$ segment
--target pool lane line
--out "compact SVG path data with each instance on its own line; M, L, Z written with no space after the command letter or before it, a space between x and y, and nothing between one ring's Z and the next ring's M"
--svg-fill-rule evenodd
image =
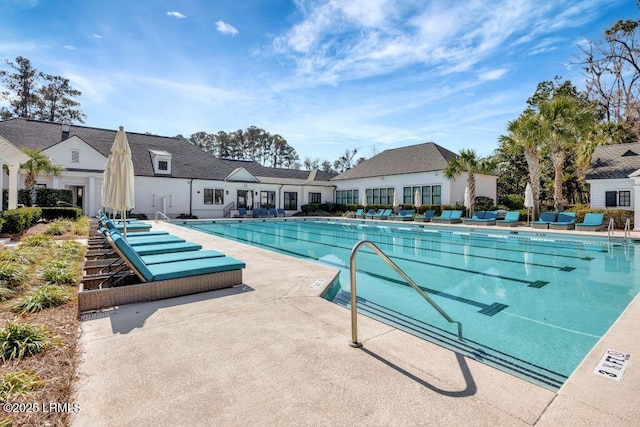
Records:
M403 232L411 232L411 230L406 230L393 227L385 227L390 230L399 231L400 235L391 235L380 230L382 226L368 226L367 233L382 237L410 237L421 242L438 243L442 242L442 237L448 237L451 233L446 233L423 231L417 230L416 237L407 235L402 235ZM536 254L546 256L552 255L558 257L574 259L584 261L592 261L594 257L588 257L569 255L565 255L554 253L547 253L535 251L528 251L512 248L506 249L502 247L489 247L467 243L466 246L483 249L494 249L502 252L526 254ZM309 225L318 230L325 230L333 234L338 238L348 238L344 236L338 236L335 230L329 230L321 227L321 223L305 222L305 225ZM498 259L502 261L509 262L522 263L521 261L477 255L470 256L487 259ZM505 240L504 242L491 239L483 239L482 236L473 236L480 240L497 243L509 243ZM563 268L565 267L552 266L545 264L528 264L551 268ZM279 225L285 225L291 230L291 226L295 226L295 222L287 222ZM461 254L456 252L439 250L432 250L438 252L454 254ZM358 234L357 230L345 230L345 232L353 234ZM548 248L553 248L548 245L537 245L533 244L532 246L544 246ZM305 231L313 234L322 235L322 233ZM412 248L411 246L403 245L397 245L401 247ZM436 237L436 239L425 239L422 237ZM461 235L461 240L465 238L467 236ZM533 243L532 241L524 240L528 243ZM250 224L251 225L258 225L264 223ZM558 247L560 250L565 249Z
M534 288L541 288L550 282L544 281L534 281L512 278L507 276L503 276L450 266L445 267L440 264L436 264L405 257L394 254L389 256L392 258L403 260L409 262L425 264L465 272L519 282L524 283ZM573 269L573 267L561 266L551 266L543 264L529 263L492 257L484 257L472 255L465 255L461 253L445 251L432 251L434 252L447 253L459 256L467 256L499 261L513 263L524 267L534 265L541 267L549 268L561 271L567 272L569 268ZM316 242L312 240L292 237L285 237L292 240L324 245L338 248L350 251L352 248L334 244L320 242ZM261 234L283 238L271 232L266 231L263 229L251 229L236 227L230 227L226 224L222 227L228 227L233 229L244 230ZM393 244L386 242L378 242L372 240L375 244L388 246ZM321 235L320 233L310 233L312 234ZM396 245L402 247L411 247L400 245ZM422 249L420 250L428 251L428 249Z
M504 276L451 266L444 266L440 264L403 257L395 255L389 255L390 258L423 265L428 265L439 268L469 273L475 275L500 279L525 284L530 287L535 288L540 288L548 284L549 282L537 280L533 281ZM319 259L310 255L305 255L289 250L283 249L279 246L269 245L265 243L258 243L250 240L228 235L204 228L193 226L193 228L206 232L215 234L224 237L232 238L251 243L262 245L268 248L273 248L279 251L301 256L299 257L314 259L319 261ZM290 238L293 240L306 242L316 245L329 246L343 250L350 251L351 247L346 247L333 244L315 242L311 240L296 238ZM259 230L248 230L244 230L261 234L278 237L274 234ZM373 252L368 252L363 249L363 253L373 254ZM226 224L222 227L228 227Z
M425 335L435 335L435 338L442 341L453 341L458 343L457 334L435 325L428 323L423 320L414 318L396 310L365 298L356 296L358 307L365 309L369 306L369 311L375 313L375 310L386 310L388 316L394 317L416 327L415 332ZM551 381L561 384L568 379L568 375L558 372L505 352L467 337L463 337L465 343L471 343L479 348L471 348L475 351L485 353L489 352L497 354L501 357L513 360L531 367L521 367L522 370L545 377ZM344 307L350 306L350 293L341 289L333 300L337 299L345 304L336 303ZM505 363L513 364L514 363L506 359ZM550 375L558 377L558 379L548 376ZM544 375L538 371L545 371ZM523 375L531 376L524 372ZM374 305L380 308L373 307Z
M533 319L513 313L504 313L506 314L539 324L553 328L559 329L568 332L589 337L599 339L601 338L601 336L578 331L566 328L537 320Z

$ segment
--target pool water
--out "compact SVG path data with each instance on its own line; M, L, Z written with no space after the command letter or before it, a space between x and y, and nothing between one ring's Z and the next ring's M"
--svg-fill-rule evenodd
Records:
M357 256L358 308L359 312L552 390L557 390L640 290L640 275L635 273L636 252L633 244L612 244L601 238L581 239L576 235L500 231L490 234L454 228L357 221L316 220L232 221L184 222L189 228L341 268L339 282L326 292L325 297L346 307L350 304L349 260L352 248L359 240L370 240L388 256L455 320L463 324L463 341L458 340L457 326L448 323L369 248L362 247Z

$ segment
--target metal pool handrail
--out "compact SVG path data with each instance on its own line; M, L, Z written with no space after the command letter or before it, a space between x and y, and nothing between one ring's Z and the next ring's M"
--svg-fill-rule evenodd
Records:
M630 218L626 218L624 230L624 236L625 242L626 242L628 238L628 234L630 233Z
M165 214L159 211L158 210L155 214L155 222L158 222L158 217L160 216L167 220L167 221L171 222L171 219Z
M614 225L614 219L612 218L610 218L609 223L607 228L608 240L610 244L610 240Z
M356 256L357 252L362 245L367 245L389 265L424 299L444 318L450 323L455 323L458 327L458 338L462 341L462 323L454 320L433 300L402 270L385 254L373 242L366 240L362 240L355 244L351 252L350 261L350 277L351 307L352 341L348 344L353 347L361 347L362 343L358 342L357 337L357 312L356 289Z

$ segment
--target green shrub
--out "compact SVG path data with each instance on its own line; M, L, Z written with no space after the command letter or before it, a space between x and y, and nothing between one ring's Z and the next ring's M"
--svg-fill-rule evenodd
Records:
M29 227L35 224L39 220L41 219L42 212L41 208L22 208L7 210L2 212L3 221L2 230L3 233L18 234L22 233Z
M80 208L72 207L42 207L42 218L47 220L62 219L66 219L75 220L82 217L82 211Z
M0 263L0 286L11 289L15 289L27 282L29 278L27 272L27 266L8 260L2 260Z
M26 397L33 391L43 385L43 383L35 372L28 370L19 370L21 371L7 372L0 376L0 401L5 402L20 397Z
M504 207L507 210L518 210L524 208L524 196L520 194L508 194L501 197L500 201L500 205Z
M20 323L8 323L0 331L0 360L5 361L12 359L19 359L39 353L52 344L52 341L44 328L39 325Z
M479 196L475 197L475 205L474 209L477 211L482 211L493 210L495 206L494 204L494 200L492 198L483 196Z
M11 306L12 310L21 313L34 313L49 308L61 305L69 302L72 298L72 288L56 285L45 285L40 287L29 295L22 298Z
M50 247L54 243L52 237L41 234L29 236L21 240L21 246L30 247Z
M46 265L42 272L42 278L46 283L56 285L75 284L77 274L73 265L62 260L57 260Z

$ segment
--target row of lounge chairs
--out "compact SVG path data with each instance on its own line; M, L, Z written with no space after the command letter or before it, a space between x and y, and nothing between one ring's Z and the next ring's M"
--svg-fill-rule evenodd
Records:
M78 301L79 311L96 310L122 304L160 299L230 287L242 284L242 271L245 267L245 263L214 250L203 250L202 246L163 231L131 231L133 229L143 230L143 227L131 227L135 225L145 225L147 230L151 228L149 224L133 221L127 223L127 236L123 236L120 231L121 223L112 221L100 213L97 228L90 238L85 258L83 279Z
M586 213L582 223L575 223L576 216L576 212L543 212L540 216L539 220L531 222L531 227L538 229L546 229L567 230L576 229L586 231L597 231L605 228L604 221L604 213Z
M281 208L272 208L268 209L264 208L255 208L249 211L245 208L238 208L238 212L234 217L241 218L265 218L286 217L285 210Z

